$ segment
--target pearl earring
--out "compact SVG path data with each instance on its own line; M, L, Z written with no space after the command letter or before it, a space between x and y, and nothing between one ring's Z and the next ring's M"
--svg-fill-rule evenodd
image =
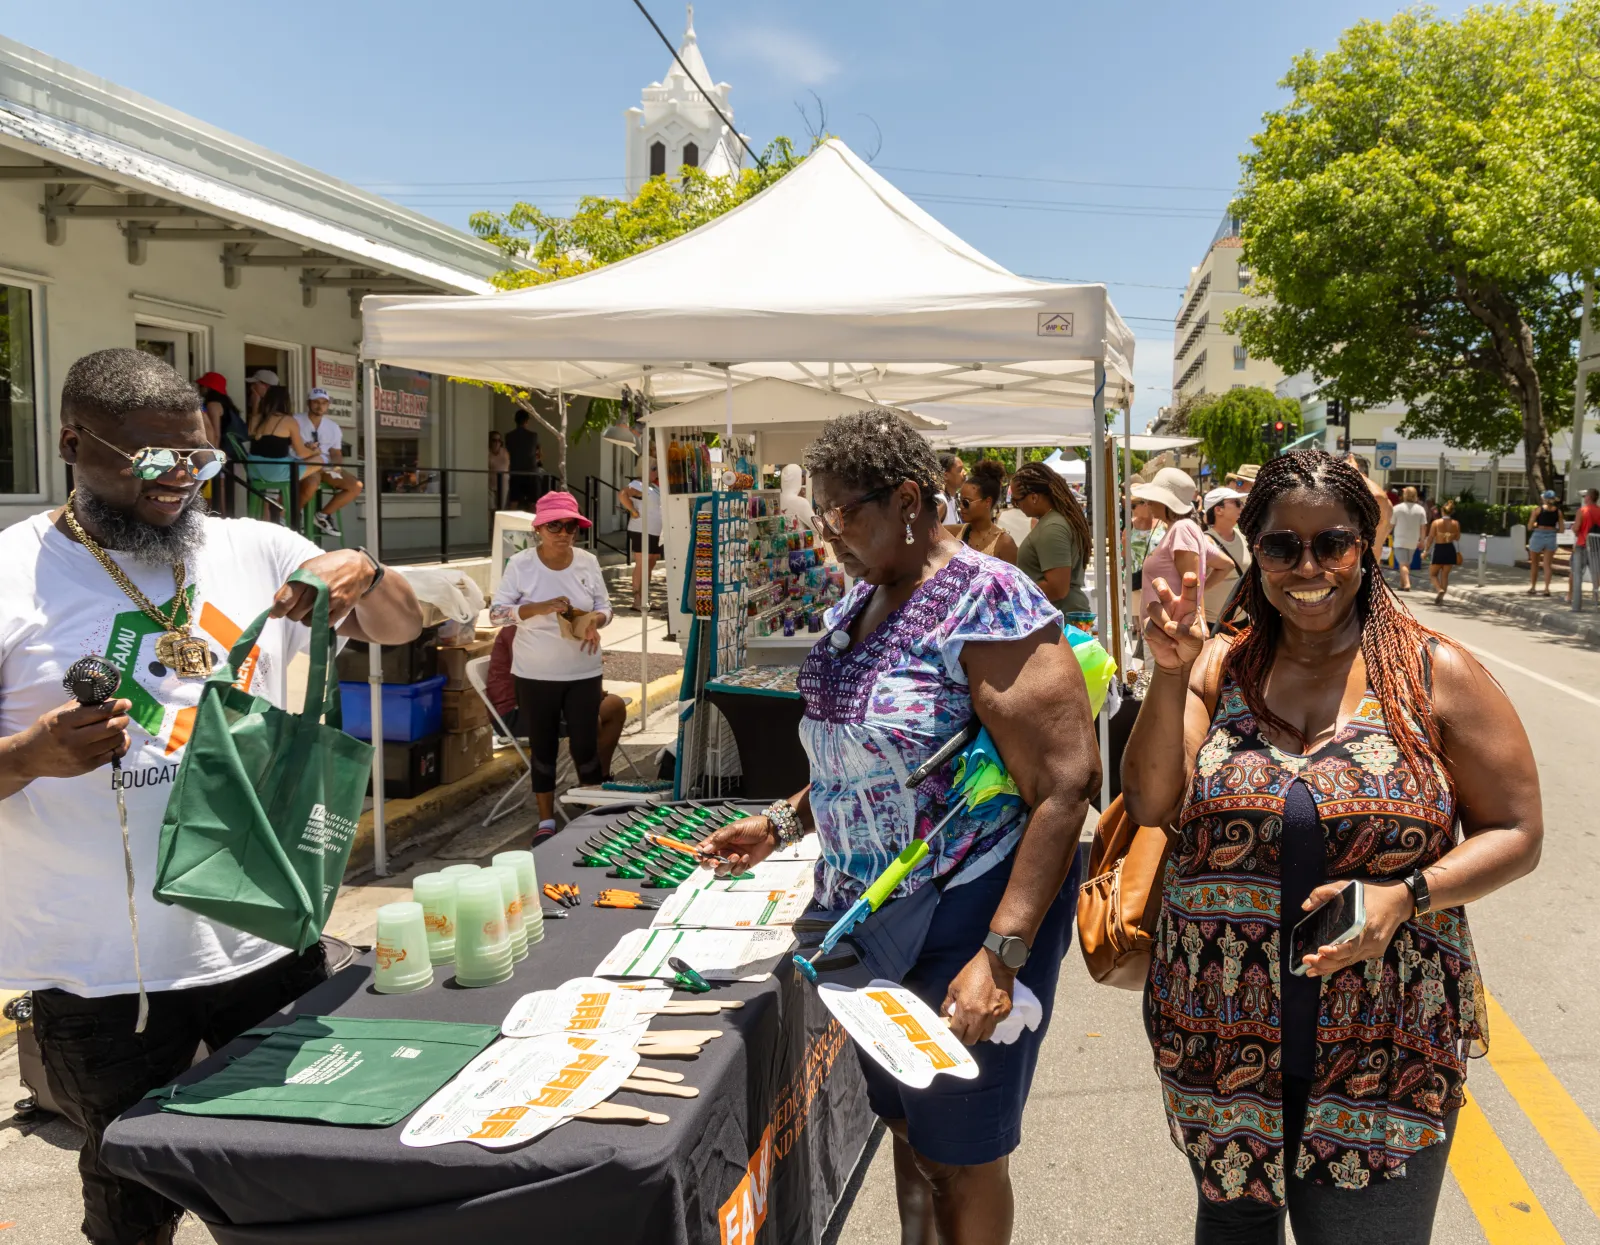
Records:
M905 525L905 542L908 546L914 544L915 538L911 523L908 520Z

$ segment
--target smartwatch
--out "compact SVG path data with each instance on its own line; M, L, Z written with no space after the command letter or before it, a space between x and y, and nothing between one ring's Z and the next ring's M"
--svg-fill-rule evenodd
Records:
M1411 892L1414 902L1414 917L1425 914L1430 910L1431 898L1428 884L1424 872L1420 869L1414 871L1404 879L1404 884Z
M368 588L363 591L362 596L368 595L377 588L384 578L387 568L363 546L357 550L367 559L373 568L374 576Z
M1027 962L1030 952L1028 945L1019 937L1002 935L991 930L983 942L983 948L994 953L1004 966L1014 972L1020 970Z

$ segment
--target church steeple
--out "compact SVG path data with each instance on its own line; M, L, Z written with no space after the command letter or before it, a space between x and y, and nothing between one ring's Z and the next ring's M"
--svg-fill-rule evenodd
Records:
M742 165L743 145L717 115L717 108L732 122L732 112L728 101L730 85L714 82L699 47L692 3L687 8L686 29L675 60L670 63L663 79L644 88L640 107L627 109L626 166L627 194L634 196L649 177L676 173L684 167L698 167L715 176L726 175Z

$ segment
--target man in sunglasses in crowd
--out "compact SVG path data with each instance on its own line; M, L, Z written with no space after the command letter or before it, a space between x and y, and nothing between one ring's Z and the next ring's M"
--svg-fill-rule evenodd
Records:
M12 902L0 922L0 987L33 991L34 1026L53 1088L87 1136L80 1158L85 1208L83 1232L94 1245L169 1243L180 1210L143 1185L117 1177L101 1163L102 1132L121 1112L189 1067L201 1040L214 1050L315 985L325 973L319 947L300 955L151 898L160 825L205 678L255 616L273 609L241 685L282 707L288 662L307 643L312 590L286 580L300 568L326 581L341 634L383 644L406 644L421 632L421 610L406 580L360 550L324 552L292 530L275 524L208 517L199 489L226 461L208 442L198 392L166 363L136 349L112 349L85 356L68 370L61 397L60 457L71 467L74 488L66 505L0 530L0 869ZM122 672L114 698L95 707L80 706L63 691L63 673L84 656L103 658ZM127 878L113 780L126 797L132 879ZM148 992L148 1021L136 1032L141 989ZM129 903L138 917L136 964Z

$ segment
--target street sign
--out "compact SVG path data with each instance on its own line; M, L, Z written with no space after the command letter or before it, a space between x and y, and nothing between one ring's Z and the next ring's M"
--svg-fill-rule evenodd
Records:
M1478 539L1478 551L1480 555L1487 553L1487 536L1480 535Z
M1386 471L1394 468L1397 455L1397 442L1374 442L1376 464L1378 468Z

